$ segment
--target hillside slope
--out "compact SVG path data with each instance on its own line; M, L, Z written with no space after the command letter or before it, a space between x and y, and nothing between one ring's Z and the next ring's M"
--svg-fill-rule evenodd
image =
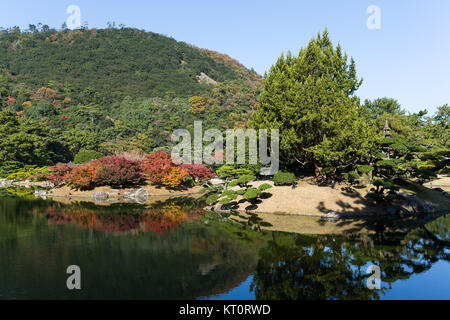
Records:
M212 127L224 129L244 126L255 108L263 83L262 77L226 55L193 46L155 33L128 28L65 30L58 31L45 28L22 32L15 28L0 31L0 110L13 112L20 120L15 131L28 132L30 122L48 131L66 149L54 152L65 155L64 160L71 160L80 149L94 149L106 154L137 149L148 153L156 148L170 148L171 133L176 129L183 128L192 129L195 120L202 120L205 129ZM22 141L18 138L8 145L20 145ZM20 160L30 165L33 161Z
M23 82L28 86L37 88L52 81L61 85L70 85L73 91L82 91L89 87L108 101L124 97L126 95L151 97L164 95L168 93L179 96L186 96L203 93L209 90L208 85L200 83L197 78L203 73L218 83L228 80L246 80L257 81L260 77L247 69L229 57L207 50L203 50L182 42L154 33L129 28L117 29L102 29L64 30L60 31L52 30L37 32L3 32L0 36L0 68L7 71L19 82Z

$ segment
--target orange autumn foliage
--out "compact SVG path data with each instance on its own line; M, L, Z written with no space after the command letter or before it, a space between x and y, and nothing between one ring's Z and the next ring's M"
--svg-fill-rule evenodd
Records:
M148 154L142 164L143 171L148 175L148 179L152 184L166 186L172 188L176 187L182 183L184 178L188 175L188 171L180 168L172 162L171 155L162 151L159 151L152 154Z
M83 190L87 190L92 189L95 187L97 180L97 171L98 167L92 162L87 164L73 168L71 171L64 176L64 179L68 184L76 189Z
M181 184L186 176L188 175L188 170L179 168L180 167L174 167L169 170L166 175L163 176L161 180L162 185L172 188L174 188Z

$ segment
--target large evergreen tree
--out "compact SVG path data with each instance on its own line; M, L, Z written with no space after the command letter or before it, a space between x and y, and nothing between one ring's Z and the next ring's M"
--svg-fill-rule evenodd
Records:
M340 45L334 48L326 30L322 34L311 40L306 48L301 49L297 58L289 53L281 56L265 77L264 88L260 98L260 104L252 120L252 125L257 128L280 128L280 160L286 164L296 163L305 166L313 167L317 177L321 172L336 173L355 162L364 157L371 145L373 139L376 135L373 128L363 119L359 110L359 99L353 95L363 81L357 78L353 58L349 63L347 55L342 53Z

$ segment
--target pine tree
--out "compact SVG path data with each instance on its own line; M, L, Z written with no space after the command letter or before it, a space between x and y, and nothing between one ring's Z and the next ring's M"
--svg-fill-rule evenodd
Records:
M306 48L301 49L299 54L296 58L290 53L281 56L265 77L264 88L260 98L260 104L251 122L255 128L280 129L280 160L285 164L297 164L313 167L316 177L320 175L322 169L330 174L337 173L339 168L349 166L364 158L372 144L376 134L374 130L361 116L359 99L353 95L363 81L357 78L355 64L352 58L349 64L347 55L342 53L340 45L334 48L325 29L322 35L318 35L316 39L311 40Z

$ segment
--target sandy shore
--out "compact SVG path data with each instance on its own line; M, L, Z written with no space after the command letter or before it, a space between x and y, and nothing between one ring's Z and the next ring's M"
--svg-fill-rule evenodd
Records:
M334 212L357 218L359 215L370 216L385 215L388 208L401 206L401 202L395 202L375 205L365 197L373 186L357 188L350 188L348 184L336 184L334 188L330 186L319 186L312 178L298 181L297 187L293 189L291 186L274 186L272 181L258 181L251 184L256 187L266 182L273 187L265 191L271 194L269 198L263 199L254 212L261 214L276 214L287 215L320 217L327 213ZM401 188L401 193L405 195L415 195L422 201L430 202L437 210L446 210L450 209L450 200L443 197L440 192L435 191L417 184L409 184L414 188ZM249 203L245 202L239 204L239 211L244 212ZM243 198L238 197L237 202Z
M428 188L440 188L450 193L450 177L446 176L438 176L438 178L433 180L433 181L425 183L424 186Z
M314 181L308 179L299 181L295 190L290 186L275 186L266 191L273 195L268 199L263 200L258 206L257 211L268 213L286 213L300 215L311 215L320 216L331 211L342 212L359 212L363 210L367 210L367 204L363 198L368 192L366 188L351 192L342 190L348 186L336 184L334 189L329 186L320 186L314 183ZM263 183L270 183L273 187L273 183L269 181L258 182L253 185L257 186Z

